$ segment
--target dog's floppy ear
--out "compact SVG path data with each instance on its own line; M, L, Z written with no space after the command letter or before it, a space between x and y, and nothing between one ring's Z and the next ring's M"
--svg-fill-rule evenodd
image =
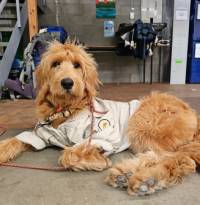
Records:
M97 66L96 62L94 60L91 56L87 56L89 57L89 60L86 61L84 65L85 65L84 67L85 73L84 71L85 84L86 90L91 98L95 96L96 96L97 90L99 86L101 83L98 77Z
M41 102L45 101L46 95L48 94L49 90L49 86L47 82L47 74L45 74L44 64L42 61L35 71L35 75L36 83L37 99L38 104L41 104Z
M40 63L37 67L34 73L35 74L36 84L37 90L41 89L41 88L44 84L47 79L47 74L46 67L47 69L49 65L48 64L49 60L48 62L48 59L46 59L45 53L44 53Z
M49 92L49 86L47 82L46 81L46 77L44 71L44 70L40 64L35 71L36 85L37 92L36 103L36 111L38 118L43 119L47 116L48 116L52 109L47 101L47 96Z
M37 89L41 88L41 84L42 85L44 81L43 76L43 72L41 66L39 65L34 72L34 74L35 76Z

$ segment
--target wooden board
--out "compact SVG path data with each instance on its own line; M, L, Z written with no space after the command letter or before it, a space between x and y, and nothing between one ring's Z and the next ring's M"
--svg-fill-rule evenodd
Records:
M37 0L28 0L28 14L29 28L29 32L30 42L32 38L35 34L39 33L38 32L38 23L37 8Z

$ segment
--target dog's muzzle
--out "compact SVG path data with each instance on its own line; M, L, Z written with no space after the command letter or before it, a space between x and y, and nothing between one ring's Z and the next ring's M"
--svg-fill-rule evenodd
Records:
M68 91L70 91L72 88L74 84L74 81L70 78L65 78L61 80L61 84L64 89Z

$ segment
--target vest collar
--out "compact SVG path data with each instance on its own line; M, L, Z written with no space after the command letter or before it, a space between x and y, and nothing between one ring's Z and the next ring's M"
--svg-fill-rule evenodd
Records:
M88 108L90 112L93 112L94 116L98 118L99 117L101 117L107 113L108 111L107 107L104 105L103 101L99 98L95 98L91 101L92 102L88 104ZM68 108L63 109L59 107L56 109L56 113L53 114L48 117L45 121L51 123L55 120L61 118L67 118L71 116L74 112L76 110L75 108L71 109L66 109Z

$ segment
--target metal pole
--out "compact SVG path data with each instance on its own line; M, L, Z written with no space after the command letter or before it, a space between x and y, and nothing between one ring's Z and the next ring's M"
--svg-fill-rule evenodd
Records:
M161 68L162 54L162 49L163 48L159 47L159 61L158 74L158 81L160 84L161 80Z
M144 85L145 83L146 79L145 81L146 68L146 59L144 57L143 64L143 81Z
M153 76L152 77L153 71L153 54L151 57L150 71L150 84L152 84L152 80Z
M16 8L17 18L17 22L18 28L21 28L21 20L20 9L20 5L19 0L16 0Z

